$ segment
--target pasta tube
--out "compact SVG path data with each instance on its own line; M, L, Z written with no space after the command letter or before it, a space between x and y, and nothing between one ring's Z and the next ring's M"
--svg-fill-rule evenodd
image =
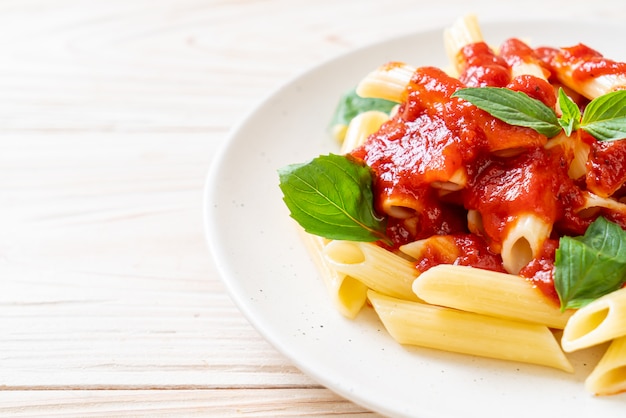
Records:
M502 243L501 254L504 268L511 274L516 274L533 259L539 254L545 241L549 236L552 229L552 224L546 222L535 214L529 213L519 215L511 224Z
M573 312L569 310L562 313L558 305L549 300L529 282L520 276L478 269L472 267L442 264L431 268L419 276L413 283L413 290L419 298L429 303L492 316L527 322L537 323L553 328L563 329Z
M379 111L368 111L359 114L350 121L342 144L341 151L343 153L347 153L364 143L368 136L377 131L383 123L389 119L389 117L385 112Z
M417 276L418 272L413 263L372 243L341 241L337 240L329 243L323 250L325 258L331 267L337 271L355 278L362 282L368 287L382 293L402 299L413 300L418 300L411 287L414 280Z
M412 76L416 69L406 64L398 62L392 62L385 64L369 74L361 80L356 89L357 94L362 97L385 99L390 101L394 101L399 103L403 101L406 87L410 81Z
M400 251L416 260L421 260L429 249L440 257L443 262L452 263L460 256L460 249L457 245L452 236L444 235L435 235L430 237L403 245L399 249Z
M568 170L568 176L573 179L577 179L585 176L587 172L587 168L586 166L590 150L590 146L580 139L579 135L568 136L563 132L551 139L546 143L545 148L548 149L558 146L568 150L572 153L573 157Z
M528 45L519 39L514 38L510 38L501 45L499 53L505 60L511 69L511 77L513 78L524 75L530 75L547 81L549 76L549 71L543 67L540 59Z
M614 340L610 345L604 355L591 373L585 381L585 388L596 395L611 395L626 391L626 337L621 337Z
M368 298L390 335L401 344L415 345L449 351L506 360L523 362L547 366L570 372L573 368L559 346L553 335L547 327L541 325L519 322L415 302L400 300L369 290Z
M570 319L564 329L561 343L563 348L566 352L570 352L589 347L626 335L626 288L622 288L597 299L575 312Z
M461 72L464 65L458 54L463 47L469 44L483 41L483 36L476 15L467 15L456 20L451 27L444 30L444 44L447 56L457 72Z
M626 213L626 204L609 197L601 197L593 193L586 191L582 191L583 195L585 199L583 206L578 209L579 212L584 210L586 211L596 209L605 208L609 210L613 211L617 213Z
M414 217L420 214L424 211L424 203L413 195L410 195L401 190L397 191L393 189L390 190L387 190L385 194L381 194L380 203L382 212L392 217L400 219L405 219Z
M302 231L302 236L308 251L319 269L332 301L339 312L344 316L351 319L355 318L366 302L367 287L362 283L355 279L332 268L323 256L323 248L327 245L327 241L323 238Z
M442 192L450 192L457 191L461 190L466 187L468 180L467 170L463 167L457 169L447 181L436 181L432 183L431 182L431 186L438 189Z
M559 51L553 60L552 65L556 71L556 75L559 81L574 91L591 100L602 95L617 90L626 88L626 74L623 69L616 69L612 72L605 72L599 75L593 75L593 68L609 68L616 63L609 59L605 58L597 52L581 44L570 48L565 48ZM575 74L582 68L583 73L587 74L587 77L581 79L580 74Z

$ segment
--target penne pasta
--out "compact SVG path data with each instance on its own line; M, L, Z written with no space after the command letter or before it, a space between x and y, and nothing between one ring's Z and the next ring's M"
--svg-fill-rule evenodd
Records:
M403 63L397 62L392 62L380 67L368 75L358 83L356 91L359 96L367 98L376 98L399 102L403 100L406 87L415 71L415 68Z
M537 257L542 248L544 242L549 236L552 229L552 225L533 213L525 213L520 215L508 226L508 230L502 244L501 254L504 268L511 274L516 274L533 259Z
M383 123L389 119L389 117L386 113L379 111L368 111L359 114L351 120L346 131L341 148L341 153L346 153L363 144L369 135L377 131Z
M607 350L592 372L585 380L585 386L588 391L597 395L612 395L626 391L626 337L621 337L612 341Z
M468 179L466 169L462 167L457 169L447 181L436 181L430 184L431 186L442 191L447 192L457 191L461 190L466 187Z
M469 44L483 41L483 36L476 15L467 15L456 20L451 27L444 30L444 46L448 57L457 72L461 72L464 64L461 60L458 53L463 47Z
M582 44L571 47L559 49L551 59L551 66L558 80L566 86L590 100L613 91L626 88L626 68L611 60L604 57L596 51ZM593 74L599 69L605 69L599 74Z
M327 240L317 236L312 235L302 231L302 237L309 253L312 257L320 272L332 301L338 311L344 316L351 319L355 318L366 303L367 287L362 283L355 279L332 268L322 255L323 249L327 244Z
M521 40L514 38L510 38L503 43L499 50L499 55L504 58L506 62L510 65L511 73L511 77L513 78L525 75L530 75L547 81L550 74L548 70L542 66L542 62L539 57L535 54L534 50Z
M524 323L436 306L396 299L370 290L368 294L368 298L389 334L399 343L505 360L516 361L552 367L572 373L573 369L553 335L547 327L538 324Z
M382 212L395 218L402 219L412 218L424 211L424 204L416 197L399 192L401 191L396 192L395 189L390 189L385 195L381 196L381 202L380 204Z
M564 329L561 341L563 349L567 352L571 352L596 345L626 335L626 288L622 288L597 299L575 312L570 319Z
M331 137L332 137L340 143L344 140L348 127L347 125L342 124L338 124L333 126L330 128L330 133Z
M624 203L609 197L601 197L593 193L585 191L587 192L583 192L584 199L584 204L576 211L580 212L585 211L587 212L603 208L618 213L626 214L626 204Z
M452 263L460 256L460 251L453 237L445 235L439 235L412 242L404 245L399 248L401 252L416 260L420 259L427 255L427 252L434 253L446 263Z
M517 77L521 75L531 75L543 79L547 79L543 68L538 65L534 63L525 62L521 62L512 67L512 77Z
M626 88L626 74L608 74L604 76L598 77L587 83L581 85L577 85L573 82L569 84L570 87L584 96L590 99L595 98L612 91ZM564 84L568 85L565 81Z
M520 276L478 269L464 266L441 264L422 273L413 283L413 290L419 298L429 303L481 314L510 319L525 322L531 322L545 325L551 328L563 329L573 311L561 312L560 307L545 296L529 282Z
M568 171L569 178L578 179L585 176L587 172L587 162L590 150L590 146L581 140L578 135L567 136L564 132L549 140L544 147L548 149L558 146L562 147L573 155L573 159L570 164Z
M384 294L407 300L418 300L411 287L414 279L419 274L413 263L393 253L371 243L340 241L333 241L324 247L323 254L329 265L337 271L355 278L362 282L368 287Z
M468 210L467 217L467 222L468 228L470 232L479 236L484 236L485 234L483 222L482 220L482 216L479 211L472 209Z

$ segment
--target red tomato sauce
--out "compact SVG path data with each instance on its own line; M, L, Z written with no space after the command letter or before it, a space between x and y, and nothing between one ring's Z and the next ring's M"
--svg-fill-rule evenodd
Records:
M450 252L440 252L438 247L432 246L427 246L425 252L416 265L418 271L423 272L436 265L445 263L468 266L494 271L505 272L502 266L502 261L501 257L490 250L488 245L481 237L471 234L457 234L451 236L454 246L459 250L451 257Z
M407 90L406 99L395 117L388 121L362 146L353 151L352 155L365 161L376 173L374 188L377 196L383 198L393 195L407 196L436 207L431 201L430 183L448 181L457 170L465 168L483 154L504 149L529 148L545 144L546 138L531 129L511 126L493 117L487 113L460 99L449 97L464 85L437 68L425 67L417 70ZM381 210L379 198L377 209Z
M552 224L563 217L566 209L562 203L579 197L580 191L566 173L569 162L564 155L547 150L542 147L537 147L515 157L507 158L500 158L489 155L485 156L472 167L470 182L464 192L464 207L477 210L482 214L483 226L488 237L495 242L502 242L506 225L521 213L533 213L544 219L547 223Z
M620 189L626 180L626 141L621 141L599 142L591 138L588 142L590 146L590 152L587 164L587 169L586 184L589 190L600 196L604 197L612 195Z
M557 101L553 86L545 80L531 75L521 75L512 79L510 83L506 87L512 90L521 92L526 94L530 97L540 101L550 108L554 109Z
M511 67L522 64L535 64L545 67L541 57L536 50L532 48L524 42L516 38L511 38L506 40L500 45L499 52L499 56ZM544 73L549 73L548 69L544 68Z
M530 76L511 77L510 65L520 61L540 63L547 72L559 63L591 55L597 64L586 65L588 75L594 67L602 71L611 66L591 50L579 46L562 51L547 48L532 50L516 40L505 42L503 57L496 56L485 44L479 43L463 48L458 58L464 67L458 80L431 66L417 69L405 91L404 100L397 113L363 144L351 153L372 168L374 179L375 209L382 214L386 199L399 198L415 201L415 214L398 218L387 216L387 234L394 243L391 250L413 241L437 235L449 235L458 251L452 256L435 247L429 248L415 266L422 272L439 263L453 263L504 272L499 251L508 226L521 214L533 213L553 226L551 237L546 240L540 254L521 270L521 274L552 299L556 298L553 282L554 256L560 235L582 235L595 216L580 216L576 210L584 204L583 190L592 189L603 190L605 195L612 195L618 187L626 196L626 188L621 186L626 180L626 141L601 144L591 138L583 138L591 147L587 178L573 180L568 177L568 169L573 159L573 150L565 146L544 147L548 138L531 129L513 126L499 120L461 99L451 97L454 92L467 86L497 86L523 92L554 109L556 102L555 87L541 78ZM447 181L457 172L466 173L466 182L459 191L443 192L433 184ZM467 219L469 209L481 214L480 230L470 233ZM600 213L626 227L626 216L611 214Z
M557 304L559 304L559 298L554 286L554 259L556 250L558 247L558 241L550 239L545 241L542 251L538 257L533 260L519 272L519 275L527 279L545 295Z
M626 63L614 61L605 57L597 51L583 44L579 44L574 46L557 49L553 48L542 48L537 50L537 54L542 56L543 60L555 72L562 70L571 70L571 76L573 81L577 83L584 83L594 78L609 74L618 75L626 75Z
M493 52L485 42L479 42L464 46L459 52L457 58L464 68L459 77L460 81L469 87L480 87L484 86L503 87L509 83L511 77L508 65L504 59Z

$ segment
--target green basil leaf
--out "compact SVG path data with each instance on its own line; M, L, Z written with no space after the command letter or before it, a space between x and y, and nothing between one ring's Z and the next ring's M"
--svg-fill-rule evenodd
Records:
M370 168L350 157L331 154L326 156L320 156L307 163L289 165L279 170L280 186L284 196L284 201L291 212L291 216L309 233L332 239L373 242L379 240L390 241L385 235L386 226L384 221L376 216L373 207L372 173Z
M340 99L334 112L330 124L330 129L334 136L337 136L335 132L345 131L351 120L359 114L371 110L378 110L389 114L393 108L397 103L383 99L371 98L364 98L358 95L354 89L344 94Z
M581 128L591 134L597 139L601 141L612 141L626 138L626 90L618 90L598 97L590 102L586 107L581 122Z
M466 88L456 91L452 96L461 98L471 103L477 107L489 113L493 116L511 125L531 128L549 138L557 135L562 129L554 111L540 101L532 98L523 93L505 88L487 87L480 87L476 88Z
M626 90L619 90L617 91L611 92L598 97L593 100L586 106L582 122L584 124L605 120L624 117L626 116Z
M563 128L567 136L571 136L572 132L578 129L580 124L581 114L580 110L577 104L570 99L565 93L563 89L559 87L558 96L558 101L562 114L561 118L559 118L559 123Z
M602 296L620 288L626 281L626 232L618 225L608 221L604 217L600 217L591 224L583 236L579 237L561 237L555 258L555 287L561 303L561 309L579 308Z
M585 125L581 125L581 128L600 141L612 141L626 139L626 116L609 120L608 120L589 123Z

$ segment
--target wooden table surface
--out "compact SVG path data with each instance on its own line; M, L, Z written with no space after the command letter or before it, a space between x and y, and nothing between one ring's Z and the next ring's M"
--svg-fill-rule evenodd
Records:
M0 6L0 416L281 416L376 415L329 391L299 371L256 332L231 301L214 266L203 235L202 189L213 158L232 126L276 87L314 64L366 44L410 32L446 26L457 17L473 11L485 22L504 18L592 17L626 22L626 4L622 0L586 2L526 0L523 8L495 0L482 1L232 0L1 0Z

